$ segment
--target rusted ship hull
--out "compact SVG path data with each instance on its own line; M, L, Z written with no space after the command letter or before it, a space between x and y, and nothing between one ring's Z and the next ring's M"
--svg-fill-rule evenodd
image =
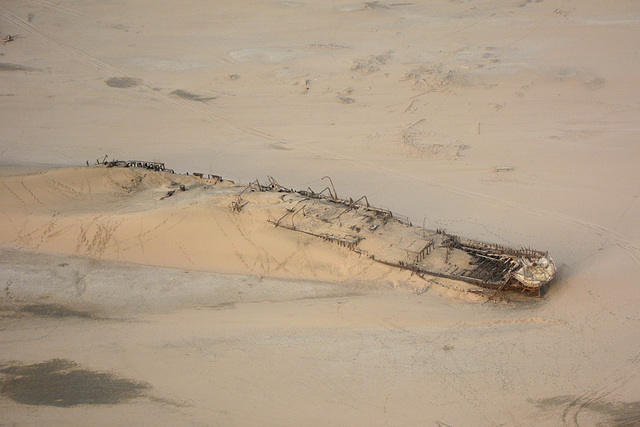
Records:
M283 199L289 206L283 216L271 222L276 226L310 235L338 245L387 265L412 271L419 275L442 277L462 281L486 288L500 290L515 290L540 295L548 283L555 277L556 267L548 253L530 249L516 249L476 241L449 234L442 230L429 230L413 226L408 220L394 216L390 211L373 207L350 200L338 199L330 191L328 196L308 191L296 191L273 185L259 186L253 188L262 191L277 191L288 193Z
M498 290L517 290L539 295L556 274L556 267L548 253L529 249L516 249L480 242L449 234L442 230L430 230L413 226L408 219L399 217L388 210L370 206L366 197L354 201L338 198L332 184L319 193L310 190L295 190L281 186L270 176L268 184L263 185L258 180L245 186L235 185L229 181L223 181L233 186L225 188L226 194L236 193L230 207L234 213L242 214L244 208L262 193L281 193L280 202L270 208L270 212L278 214L268 221L275 226L311 236L342 247L383 264L411 271L423 277L434 276L462 281L486 288ZM104 161L100 164L110 167L129 167L150 169L158 172L173 173L161 163L141 161ZM197 177L206 178L213 184L223 182L221 176L192 173ZM174 194L172 190L161 200Z

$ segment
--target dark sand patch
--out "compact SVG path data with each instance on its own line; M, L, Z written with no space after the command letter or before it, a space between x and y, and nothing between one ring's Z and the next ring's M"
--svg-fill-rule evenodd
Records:
M216 99L218 97L205 97L201 95L196 94L180 89L176 90L175 90L170 94L186 99L201 102L208 102L208 101Z
M38 69L18 64L8 63L0 63L0 71L40 71L42 70Z
M237 303L233 301L229 302L226 302L213 305L212 305L208 307L214 310L222 310L233 309L237 308Z
M610 419L610 425L618 427L628 427L640 425L640 402L612 402L597 400L583 399L568 395L564 395L539 400L535 401L536 406L543 409L550 409L554 407L564 407L566 413L571 407L579 413L583 409L593 411L602 414Z
M613 415L613 425L617 427L629 427L636 426L640 425L640 402L633 402L629 403L620 403L611 411Z
M113 77L106 80L105 79L105 83L110 87L119 88L130 88L135 87L139 85L139 81L135 79L126 77Z
M18 310L19 312L33 314L37 316L59 318L67 318L72 317L86 319L99 319L94 313L72 309L58 304L33 304L22 307Z
M0 393L19 403L29 405L40 405L60 407L71 407L79 405L95 405L124 403L141 396L151 387L147 384L128 379L119 378L112 374L97 372L79 368L75 362L63 359L54 359L46 362L29 365L14 364L1 367L0 373L5 374L6 378L0 381Z
M272 149L285 151L289 151L292 149L290 148L289 148L280 143L275 143L267 145Z

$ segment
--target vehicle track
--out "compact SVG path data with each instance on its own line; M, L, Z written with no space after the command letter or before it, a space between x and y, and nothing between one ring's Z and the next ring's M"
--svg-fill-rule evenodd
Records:
M606 401L609 396L629 383L636 375L640 361L640 351L629 360L621 364L612 373L601 380L598 385L585 392L567 404L561 414L560 421L566 425L580 426L579 417L582 411L602 401Z

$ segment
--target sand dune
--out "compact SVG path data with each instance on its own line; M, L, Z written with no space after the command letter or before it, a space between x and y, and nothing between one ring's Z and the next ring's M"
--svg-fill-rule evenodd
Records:
M234 183L139 169L97 167L61 169L36 174L1 178L3 215L0 244L7 247L158 266L231 274L248 274L283 278L314 279L326 281L367 282L408 279L409 275L375 263L345 249L275 227L266 220L282 218L287 206L279 193L246 194L245 199L251 196L251 203L240 213L231 210L239 191Z

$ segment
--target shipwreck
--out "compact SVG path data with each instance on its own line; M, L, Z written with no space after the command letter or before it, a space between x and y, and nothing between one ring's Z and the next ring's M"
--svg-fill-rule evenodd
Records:
M367 257L374 261L394 267L411 271L421 276L434 276L458 280L498 291L509 290L521 291L539 296L556 275L555 264L547 252L522 248L517 249L477 241L450 234L443 230L434 230L413 226L408 219L396 216L391 211L370 206L365 196L357 201L340 199L328 188L322 193L316 193L311 190L296 191L279 186L272 178L270 185L264 186L255 182L251 188L257 191L277 191L286 193L282 200L293 206L287 208L283 216L271 222L275 226L313 236L338 245Z
M519 291L540 296L556 274L556 266L547 252L524 248L513 248L478 241L458 236L439 229L433 230L415 226L406 218L398 216L389 210L371 206L366 196L356 200L339 198L329 177L325 177L332 185L317 193L310 188L306 190L296 190L282 186L270 176L268 183L261 183L257 180L247 185L236 184L225 188L226 194L236 194L229 207L234 213L242 214L244 208L262 193L280 193L280 201L273 211L279 215L267 220L275 227L310 236L349 250L382 264L401 269L408 270L425 279L429 276L447 278L498 291ZM144 161L109 161L105 159L96 163L110 167L143 168L161 173L176 173L160 163ZM223 181L221 176L192 172L193 176L205 179L214 186L221 182L234 184L230 181ZM161 201L175 192L171 191Z

